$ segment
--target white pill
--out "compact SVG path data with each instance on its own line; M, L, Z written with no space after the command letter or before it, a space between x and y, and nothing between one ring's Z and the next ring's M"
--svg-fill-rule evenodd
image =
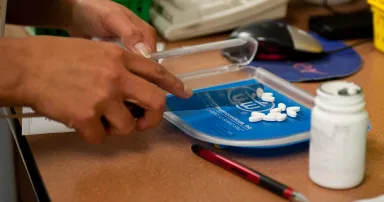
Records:
M249 122L257 122L262 120L264 119L260 116L252 116L250 117L249 118Z
M265 116L271 116L276 117L281 114L278 112L272 112L270 113L269 113Z
M265 114L260 112L255 111L251 113L251 116L265 116Z
M265 121L276 121L276 116L272 116L268 115L266 116L264 116L263 119Z
M271 113L275 112L279 112L283 111L279 108L274 108L270 110Z
M295 117L297 116L297 112L292 110L287 110L287 115L294 118Z
M300 110L300 107L298 106L292 106L294 107L289 107L286 109L287 111L290 110L297 112L301 111Z
M256 93L257 97L259 97L260 98L264 92L263 88L257 88Z
M268 102L274 102L275 100L275 98L271 96L262 96L262 100Z
M286 109L286 105L283 103L279 103L278 106L279 109L280 107L281 111L285 111Z
M274 93L266 92L265 92L261 95L264 96L271 96L272 98L273 94Z
M279 114L276 119L278 122L282 122L282 121L286 120L287 116L287 114Z

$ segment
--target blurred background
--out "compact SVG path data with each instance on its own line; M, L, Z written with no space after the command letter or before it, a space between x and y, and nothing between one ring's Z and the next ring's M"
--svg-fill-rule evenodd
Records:
M350 7L356 4L362 5L375 0L364 1L354 0L112 0L128 8L138 15L139 17L153 25L164 39L171 41L193 38L229 31L249 23L254 22L271 19L285 19L291 5L300 6L325 7L331 12L322 14L327 15L338 14L332 7ZM37 35L45 35L68 36L68 33L62 30L51 29L35 27L26 27L30 34ZM370 10L369 6L357 6L366 10Z

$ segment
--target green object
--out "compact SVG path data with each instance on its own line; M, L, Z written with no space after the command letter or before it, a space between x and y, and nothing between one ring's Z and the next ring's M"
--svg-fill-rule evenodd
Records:
M69 34L64 30L57 29L41 28L35 28L35 34L38 35L43 35L60 36L69 37Z
M150 8L152 4L152 0L113 0L113 1L122 5L128 8L129 9L142 19L147 22L151 21L150 20ZM43 28L35 27L31 27L31 32L35 34L36 35L43 35L60 36L69 37L69 35L65 30L55 29Z
M113 0L113 1L122 5L128 8L142 19L147 22L149 22L150 18L150 8L152 4L152 0Z

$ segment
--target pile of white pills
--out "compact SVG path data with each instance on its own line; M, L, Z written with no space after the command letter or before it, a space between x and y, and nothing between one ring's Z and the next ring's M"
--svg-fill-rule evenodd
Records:
M249 121L251 122L266 121L276 121L281 122L286 120L288 116L293 118L297 117L297 113L301 110L299 106L294 106L288 107L283 103L279 103L276 108L271 109L268 114L266 114L259 112L252 112L250 118L249 116ZM272 93L263 93L262 98L263 101L272 102L276 101L275 100ZM287 113L282 113L285 111Z

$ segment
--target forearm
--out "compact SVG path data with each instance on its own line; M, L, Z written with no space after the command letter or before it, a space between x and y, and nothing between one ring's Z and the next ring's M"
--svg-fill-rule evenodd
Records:
M8 0L7 13L7 23L11 24L24 25L28 25L32 26L50 28L65 29L70 21L72 14L72 7L74 0Z
M22 56L26 54L25 45L23 39L10 39L4 38L0 40L0 106L18 106L27 105L27 101L25 98L25 86L23 86L25 82L25 77L26 73L24 68L26 63L29 62L24 60Z

